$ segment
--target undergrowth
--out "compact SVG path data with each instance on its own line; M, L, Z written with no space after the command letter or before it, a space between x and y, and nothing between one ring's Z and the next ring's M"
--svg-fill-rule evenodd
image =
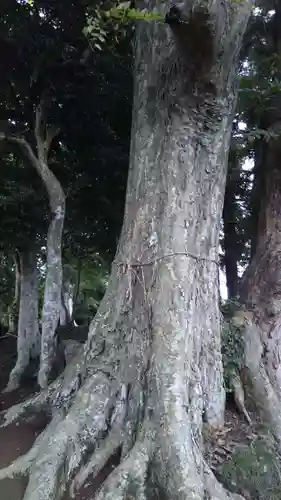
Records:
M257 500L280 500L281 496L281 458L276 445L269 431L265 431L261 433L248 445L240 445L233 454L230 460L223 465L221 472L226 481L249 498Z

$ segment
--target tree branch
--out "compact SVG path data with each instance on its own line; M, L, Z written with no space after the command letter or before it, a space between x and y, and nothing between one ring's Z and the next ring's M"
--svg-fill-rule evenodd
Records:
M65 196L61 185L53 173L49 168L47 164L46 157L45 149L43 149L43 152L38 150L38 158L34 153L32 148L28 142L24 138L11 135L7 135L3 132L0 132L0 141L7 141L14 144L17 144L20 148L23 154L27 157L31 164L36 170L43 182L48 193L52 213L59 204L64 206L65 200ZM44 143L40 142L39 147L44 147ZM55 137L53 133L52 138Z
M0 141L6 141L15 144L19 146L22 152L28 159L32 165L34 167L41 177L41 168L40 163L33 151L32 147L30 145L24 138L11 135L7 135L3 132L0 132Z

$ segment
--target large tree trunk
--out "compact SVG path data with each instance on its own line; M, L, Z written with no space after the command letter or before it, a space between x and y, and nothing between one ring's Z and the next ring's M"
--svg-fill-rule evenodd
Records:
M131 497L140 500L155 498L179 500L207 498L225 500L230 497L216 481L203 459L202 428L203 415L210 425L222 425L224 416L224 397L221 359L218 284L218 248L229 144L235 99L235 82L238 51L250 11L245 3L216 3L209 1L200 9L199 3L189 2L187 8L187 23L172 24L173 34L164 23L139 23L136 35L136 70L130 168L123 228L107 291L91 327L84 352L69 365L62 378L32 400L18 408L17 416L34 406L51 405L54 416L50 426L37 440L30 453L0 473L0 478L29 470L29 482L23 500L50 500L61 498L64 487L73 492L91 475L97 478L113 455L119 463L102 484L95 498L121 500ZM5 426L17 417L14 410L5 414ZM169 23L174 12L170 10Z
M19 387L22 376L28 371L31 373L33 365L40 355L40 348L41 340L39 331L38 314L38 277L36 249L29 249L20 253L20 299L17 342L17 359L16 364L10 374L9 380L6 391L11 391Z

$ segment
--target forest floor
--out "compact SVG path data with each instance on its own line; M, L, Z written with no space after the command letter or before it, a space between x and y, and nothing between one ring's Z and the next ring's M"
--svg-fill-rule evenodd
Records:
M22 422L18 424L13 424L6 428L0 429L0 469L8 465L14 460L25 453L30 449L38 435L42 432L48 423L46 416L41 413L36 416L31 422ZM39 388L35 383L31 383L20 389L9 393L2 392L8 382L9 374L15 364L16 358L16 339L11 337L0 339L0 411L6 410L15 404L19 403L37 392ZM0 481L0 500L22 500L27 485L28 477L20 478L7 479ZM108 463L106 469L102 470L98 478L93 479L89 478L86 485L82 487L75 495L75 500L87 500L93 497L93 494L111 471L116 465L113 459L112 463ZM67 491L62 500L71 500Z
M259 423L255 415L251 413L253 424L252 428L236 411L235 407L230 405L227 409L226 414L225 426L217 431L204 433L205 447L205 457L212 469L217 472L218 478L222 480L221 472L222 466L230 460L238 446L249 447L255 438L258 432ZM48 422L46 416L40 414L30 422L23 422L19 424L12 424L8 428L0 429L0 468L6 466L18 457L29 450L39 433L43 431ZM16 346L16 339L9 337L0 340L0 412L23 400L38 390L37 386L33 383L11 393L3 393L10 372L15 362ZM22 500L25 489L27 485L28 477L2 480L0 484L0 500ZM80 491L76 493L75 500L89 500L102 482L116 465L113 460L111 464L107 464L106 470L101 471L100 477L94 479L88 478L87 485L83 486ZM239 488L246 498L251 498L248 492ZM67 492L62 500L71 500Z

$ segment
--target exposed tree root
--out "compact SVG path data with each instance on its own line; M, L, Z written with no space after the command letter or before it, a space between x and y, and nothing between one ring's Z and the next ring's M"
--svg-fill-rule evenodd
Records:
M7 478L11 478L17 476L24 475L28 473L33 464L36 460L41 446L45 444L46 436L50 434L50 432L54 432L57 426L57 421L52 421L44 431L38 436L30 450L25 454L17 459L8 466L0 470L0 480Z
M6 427L11 424L17 422L22 418L29 416L36 416L36 414L42 410L48 412L50 394L49 389L45 391L41 392L21 403L15 405L8 409L0 413L1 421L0 427Z
M44 411L48 414L54 414L62 410L66 412L77 391L80 387L82 383L82 378L81 374L83 371L81 365L81 358L77 355L70 365L68 365L62 375L56 380L48 386L48 388L36 394L30 398L0 413L1 422L0 427L5 427L22 419L32 415L36 416L37 412Z
M70 496L75 499L75 491L79 490L79 488L83 486L90 475L94 477L98 476L100 472L106 465L110 459L118 450L122 445L122 436L120 432L120 435L115 436L111 436L111 438L101 442L101 445L95 449L95 451L92 457L86 465L79 470L72 482L70 486Z
M74 359L61 377L46 390L27 401L9 410L3 415L5 427L27 413L45 408L52 413L51 423L37 439L29 452L1 471L0 478L29 474L29 480L23 500L60 500L65 490L69 490L73 497L91 474L95 479L114 454L120 450L121 461L104 482L95 498L99 500L151 499L148 477L151 471L157 470L156 490L159 482L167 499L179 500L208 498L212 500L242 499L238 496L230 496L217 482L211 471L203 472L203 458L199 435L201 431L203 406L202 394L199 390L200 378L196 379L195 388L188 387L189 400L186 393L185 371L179 373L174 381L175 368L163 373L162 353L158 360L160 368L155 372L151 362L151 345L148 339L145 345L142 334L135 330L135 340L126 343L122 338L123 347L112 351L112 355L98 347L96 353L89 340L85 349L90 347L91 357L95 362L92 367L86 364L83 355ZM130 346L140 345L137 358Z
M192 437L191 425L184 409L175 411L176 417L166 416L160 427L157 418L151 422L148 414L140 421L132 422L132 415L138 415L130 409L127 386L123 385L119 389L102 373L96 373L78 391L74 400L65 416L58 412L53 418L49 425L36 440L29 452L4 469L0 470L0 479L29 473L29 480L23 500L59 500L68 486L74 499L76 492L85 482L90 475L96 477L117 450L123 448L123 456L119 465L108 476L95 498L99 500L123 500L131 498L135 500L150 500L147 478L149 469L157 464L157 470L167 498L175 500L185 500L190 497L196 500L203 500L206 491L210 500L241 500L242 496L227 493L204 463L201 450ZM138 428L133 447L131 443L131 433L126 431L131 427ZM135 406L139 405L139 397L134 402ZM134 398L138 391L133 390Z
M27 361L19 359L19 354L15 365L10 374L9 379L7 386L3 389L3 393L6 393L11 392L19 388L20 386L20 382L23 374L29 363L29 357Z
M55 498L59 487L63 490L75 471L80 467L83 462L99 442L106 438L107 434L111 437L110 432L114 432L117 425L121 425L124 417L123 407L112 385L108 383L107 377L102 374L97 374L89 379L77 393L74 401L64 419L63 412L58 412L47 428L37 439L31 450L8 467L0 471L1 479L15 475L23 475L30 471L29 481L24 499L32 500L39 499L50 500ZM6 415L6 423L14 419L13 415ZM38 400L34 399L38 406Z
M218 481L210 469L204 461L204 482L205 492L207 493L207 497L211 500L246 500L242 496L236 493L231 493L226 491L223 487Z
M148 465L151 455L152 442L148 442L144 443L138 442L131 451L127 457L110 475L103 485L97 497L97 500L124 500L129 498L133 498L137 500L147 500L146 489L146 476Z
M239 495L228 494L204 464L201 447L194 441L192 428L200 428L200 423L194 420L193 412L201 412L197 402L190 406L191 415L187 415L182 392L176 395L168 390L164 407L153 408L153 401L159 401L161 391L149 404L143 396L148 393L148 382L153 376L148 364L141 367L131 364L122 367L124 373L130 372L131 384L120 384L119 380L125 379L122 375L115 378L113 370L107 372L106 362L101 362L102 370L97 368L91 376L82 381L83 368L81 358L77 358L66 368L65 373L46 390L27 401L10 409L5 413L3 426L6 426L32 411L45 409L52 412L52 421L36 440L29 452L1 471L0 479L29 474L29 480L23 500L59 500L67 488L74 499L75 494L90 476L96 478L112 457L120 450L121 462L108 476L95 497L98 500L123 500L131 498L138 500L151 500L150 490L151 486L148 482L148 471L156 469L159 480L167 499L182 500L189 498L200 500L206 497L212 500L242 500ZM158 409L163 418L157 417ZM145 355L149 359L149 349Z

